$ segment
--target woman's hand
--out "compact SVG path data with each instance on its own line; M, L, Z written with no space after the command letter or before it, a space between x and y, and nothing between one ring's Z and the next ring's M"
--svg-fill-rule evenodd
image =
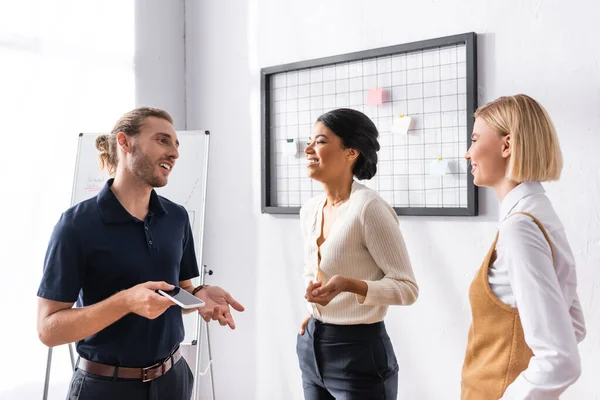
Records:
M322 286L322 282L313 283L312 280L307 287L305 297L309 302L318 304L325 306L331 302L339 293L346 291L348 280L346 277L339 275L334 275L325 286Z
M309 314L303 321L301 324L301 326L299 334L302 335L305 333L305 329L310 319L311 315Z

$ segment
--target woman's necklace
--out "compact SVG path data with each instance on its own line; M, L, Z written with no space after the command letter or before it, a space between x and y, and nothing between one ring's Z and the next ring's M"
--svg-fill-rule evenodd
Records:
M347 196L343 196L339 199L335 201L331 202L328 201L328 205L331 207L335 207L341 203L349 199L350 196L349 195Z

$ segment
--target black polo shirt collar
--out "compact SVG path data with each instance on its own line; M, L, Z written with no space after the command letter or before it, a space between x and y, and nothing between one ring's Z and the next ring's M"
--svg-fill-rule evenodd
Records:
M114 181L114 178L110 178L106 183L97 196L97 202L100 213L105 223L119 223L132 221L135 218L124 208L110 188ZM154 189L151 192L149 206L149 215L153 215L168 214L160 198Z

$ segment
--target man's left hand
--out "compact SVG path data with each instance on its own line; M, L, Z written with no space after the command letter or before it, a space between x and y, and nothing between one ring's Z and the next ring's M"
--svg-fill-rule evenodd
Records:
M207 286L194 295L204 301L206 305L198 309L199 313L206 322L217 319L222 326L228 325L231 329L235 329L235 323L230 311L230 306L237 311L243 312L245 308L228 293L223 289L217 286Z

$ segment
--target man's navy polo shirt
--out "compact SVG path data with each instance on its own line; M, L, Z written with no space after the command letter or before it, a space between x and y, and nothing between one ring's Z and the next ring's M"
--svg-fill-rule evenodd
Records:
M38 297L63 302L77 302L77 307L88 306L106 299L118 292L148 281L164 281L176 286L181 281L197 277L199 273L188 214L184 208L158 195L152 189L147 217L142 222L126 211L110 189L114 179L110 179L97 196L77 204L62 214L52 234L46 254L43 277L38 292ZM131 313L96 334L77 342L77 351L83 358L105 364L127 367L147 367L168 356L184 340L184 332L181 307L171 306L165 313L153 320Z

